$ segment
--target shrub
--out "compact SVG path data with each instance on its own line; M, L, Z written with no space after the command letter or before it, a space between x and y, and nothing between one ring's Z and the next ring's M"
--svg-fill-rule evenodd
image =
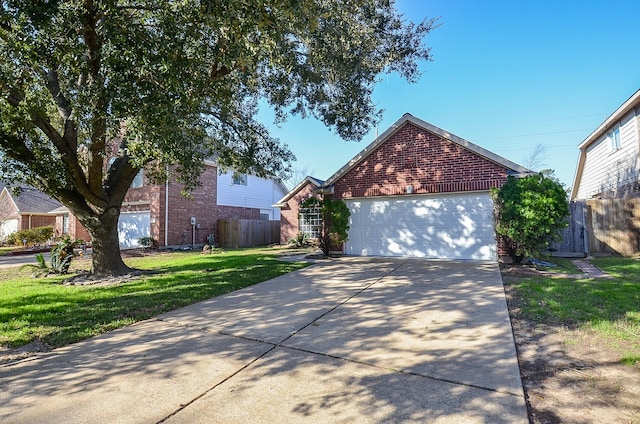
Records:
M532 175L522 178L508 177L507 182L499 189L493 189L492 193L495 203L495 214L496 232L502 239L508 254L515 263L519 263L524 255L534 255L545 248L552 242L558 240L560 236L560 231L568 225L567 218L569 214L568 202L564 188L557 180L548 177L542 174Z
M72 260L74 256L74 249L82 242L79 240L72 241L70 237L67 235L60 239L52 249L51 252L51 271L60 274L66 274L68 271Z
M296 236L289 239L288 244L295 248L306 247L312 245L311 241L307 233L298 233Z
M7 236L6 244L15 245L23 245L23 240L26 240L27 245L32 245L38 243L45 243L50 240L53 236L53 226L42 226L15 232Z
M350 212L343 200L339 199L333 199L328 196L323 196L321 199L312 197L307 199L301 203L302 210L312 210L320 208L322 216L321 229L321 234L318 240L319 245L325 256L329 256L330 251L332 247L338 247L348 239L349 222Z
M145 248L154 248L152 249L158 248L159 244L158 241L151 237L143 237L139 239L138 238L138 243Z

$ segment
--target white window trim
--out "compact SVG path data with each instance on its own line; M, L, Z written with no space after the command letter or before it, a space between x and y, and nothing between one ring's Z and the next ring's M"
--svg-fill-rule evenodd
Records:
M233 175L232 176L232 184L235 185L247 186L248 184L248 178L247 174L244 174L238 173Z
M610 152L614 152L620 149L621 147L620 130L620 126L618 122L614 127L607 132L607 137L609 144L609 148Z
M305 234L312 239L317 239L321 236L322 220L322 212L320 207L306 208L300 207L298 217L298 232Z

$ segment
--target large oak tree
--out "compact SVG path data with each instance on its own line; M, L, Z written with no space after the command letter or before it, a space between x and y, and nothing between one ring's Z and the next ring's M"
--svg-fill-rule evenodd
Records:
M287 147L273 138L255 118L259 101L263 98L283 121L288 114L310 115L324 122L346 140L359 140L380 117L370 95L381 72L397 72L411 82L418 78L418 63L430 57L423 38L435 24L429 19L417 24L405 21L390 0L0 0L0 169L2 179L30 184L62 202L92 234L94 274L119 274L129 271L119 255L117 224L123 198L140 168L162 181L168 169L189 189L194 188L205 157L214 157L221 166L265 176L286 173L293 156Z

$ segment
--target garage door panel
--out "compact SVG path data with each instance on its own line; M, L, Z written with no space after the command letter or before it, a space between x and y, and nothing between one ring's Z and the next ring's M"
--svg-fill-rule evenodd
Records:
M135 247L139 246L138 240L143 237L150 237L150 211L142 212L121 213L118 224L118 229L120 246L124 248Z
M351 200L347 202L352 215L350 224L349 239L345 246L345 253L353 255L389 256L472 259L480 260L495 259L496 251L492 217L493 205L488 193L475 193L435 196L408 196L400 198L366 199Z

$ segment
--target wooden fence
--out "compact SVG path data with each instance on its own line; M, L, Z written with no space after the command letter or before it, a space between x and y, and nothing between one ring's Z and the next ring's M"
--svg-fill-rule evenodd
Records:
M280 221L237 219L220 219L218 222L218 246L229 248L260 246L264 246L275 243L279 243L280 239Z
M635 198L631 199L594 199L583 201L571 202L571 209L570 226L562 233L563 241L553 246L558 256L570 256L598 254L619 254L623 256L630 256L640 253L640 199Z
M587 219L587 206L585 202L574 202L569 203L570 216L569 217L569 224L561 233L561 241L552 245L552 249L557 255L565 257L584 257L585 253L588 249L588 232L586 231Z
M640 251L639 241L640 237L640 198L632 199L602 199L586 201L588 212L588 221L591 225L587 225L590 253L615 253L625 256L632 256Z

